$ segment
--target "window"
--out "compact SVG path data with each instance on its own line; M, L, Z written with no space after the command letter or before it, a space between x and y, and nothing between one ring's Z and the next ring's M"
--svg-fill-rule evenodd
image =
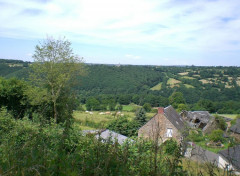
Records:
M167 128L167 137L172 137L173 131L172 133L172 128Z

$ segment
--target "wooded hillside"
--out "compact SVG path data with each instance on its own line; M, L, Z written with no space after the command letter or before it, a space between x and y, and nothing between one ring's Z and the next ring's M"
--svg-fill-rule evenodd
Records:
M240 97L240 67L210 67L188 66L144 66L122 65L106 65L86 64L87 72L86 76L79 78L78 84L74 88L79 93L79 101L84 105L89 97L95 97L101 102L102 97L110 97L120 104L126 104L133 103L142 105L145 103L149 103L153 106L164 106L169 104L168 97L174 92L179 92L183 93L184 98L187 104L189 104L191 109L199 109L199 105L212 112L229 113L239 113L237 109L240 109L238 101ZM0 60L0 66L1 68L0 75L7 78L12 77L27 79L29 69L28 66L31 63L21 62L6 62L6 60Z

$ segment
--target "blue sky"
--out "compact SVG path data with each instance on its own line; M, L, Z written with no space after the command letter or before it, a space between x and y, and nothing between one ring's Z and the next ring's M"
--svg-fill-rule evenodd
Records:
M92 63L127 64L150 65L207 65L240 66L240 0L100 0L4 0L0 0L0 58L19 59L29 61L33 61L31 56L34 52L34 47L47 36L52 36L56 38L64 36L71 41L75 53L84 58L85 62Z

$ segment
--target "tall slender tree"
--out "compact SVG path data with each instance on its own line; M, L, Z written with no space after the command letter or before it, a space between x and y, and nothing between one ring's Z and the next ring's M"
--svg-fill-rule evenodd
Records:
M57 105L61 95L64 92L64 95L66 98L66 92L70 94L69 89L76 79L76 77L81 76L84 72L83 59L73 53L71 46L71 42L70 42L64 38L56 39L49 37L48 38L35 47L35 52L33 56L34 62L32 65L32 70L31 79L38 85L47 89L48 95L53 105L53 115L56 122L59 122L59 117ZM68 105L65 106L67 109ZM69 90L65 92L64 90Z

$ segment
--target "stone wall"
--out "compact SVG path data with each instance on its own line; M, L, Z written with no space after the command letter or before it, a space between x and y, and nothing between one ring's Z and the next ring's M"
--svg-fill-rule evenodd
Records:
M163 142L164 142L168 139L170 139L171 138L167 137L167 129L170 128L172 129L172 138L176 139L179 142L181 138L181 134L180 133L172 123L166 118L164 114L160 114L158 113L149 121L143 126L139 129L138 133L138 137L150 138L150 139L154 140L158 139L160 143Z

